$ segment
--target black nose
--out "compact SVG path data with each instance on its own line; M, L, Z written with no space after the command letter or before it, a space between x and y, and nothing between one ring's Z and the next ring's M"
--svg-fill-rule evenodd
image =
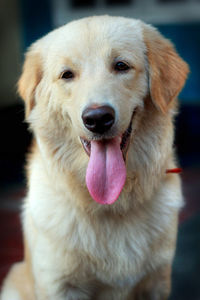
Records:
M84 110L82 115L82 119L84 124L86 128L92 132L97 133L103 134L104 133L110 129L114 123L115 119L115 112L112 107L108 106L100 106L98 107L89 107Z

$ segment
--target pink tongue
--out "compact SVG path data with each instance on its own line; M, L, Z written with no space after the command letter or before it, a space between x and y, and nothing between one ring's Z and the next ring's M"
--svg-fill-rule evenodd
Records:
M126 169L124 161L120 147L120 138L115 138L109 141L91 141L91 153L86 175L86 183L89 191L93 199L97 202L101 204L111 204L115 202L119 196L123 187L125 183L126 177Z

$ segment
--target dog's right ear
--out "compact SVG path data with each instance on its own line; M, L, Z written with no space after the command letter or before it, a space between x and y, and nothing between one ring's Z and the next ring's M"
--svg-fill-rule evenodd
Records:
M32 46L26 54L22 74L18 82L18 90L19 94L25 102L26 106L26 118L28 117L35 104L35 91L37 86L41 80L42 76L42 67L41 56L39 52L35 50L33 46Z
M170 41L166 39L154 28L149 25L145 24L143 26L143 33L144 39L146 46L146 52L148 60L149 70L149 78L150 92L151 98L154 103L158 109L165 113L169 110L170 105L177 96L183 87L189 71L188 65L186 64L178 54Z

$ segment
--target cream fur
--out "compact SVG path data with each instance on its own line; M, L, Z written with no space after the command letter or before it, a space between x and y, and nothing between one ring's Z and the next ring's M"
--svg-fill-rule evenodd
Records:
M117 17L102 16L83 19L68 24L52 32L32 45L27 54L22 76L19 82L19 91L26 104L27 120L36 137L28 162L27 172L28 182L28 193L23 206L23 224L25 243L25 261L23 267L12 269L5 281L1 300L84 300L167 299L170 289L170 268L174 255L177 227L177 213L183 204L179 176L172 174L165 174L165 170L175 166L173 150L173 116L176 111L175 98L184 84L188 70L187 66L176 53L172 45L152 27L140 21ZM117 119L109 138L122 134L128 126L133 110L136 109L130 145L126 160L127 172L127 180L119 199L111 206L97 204L90 196L85 184L85 174L89 159L82 147L79 137L92 138L92 134L84 128L81 118L82 111L90 104L108 104L115 108ZM134 67L128 73L117 74L111 69L114 60L126 60ZM72 69L76 75L73 80L67 81L60 78L60 73L67 69ZM16 280L21 268L21 277L26 276L26 285L28 292ZM173 83L171 77L176 77L176 84Z

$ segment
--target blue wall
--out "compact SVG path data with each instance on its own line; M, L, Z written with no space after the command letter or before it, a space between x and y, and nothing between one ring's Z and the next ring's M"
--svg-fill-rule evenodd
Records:
M179 97L183 103L190 104L200 104L200 57L199 59L200 51L200 23L195 24L184 24L162 25L158 26L158 29L168 38L174 43L179 53L185 61L189 64L190 68L190 73L186 84L182 92Z
M21 8L22 21L23 43L22 47L24 51L31 43L44 35L53 29L50 1L48 0L20 0Z

